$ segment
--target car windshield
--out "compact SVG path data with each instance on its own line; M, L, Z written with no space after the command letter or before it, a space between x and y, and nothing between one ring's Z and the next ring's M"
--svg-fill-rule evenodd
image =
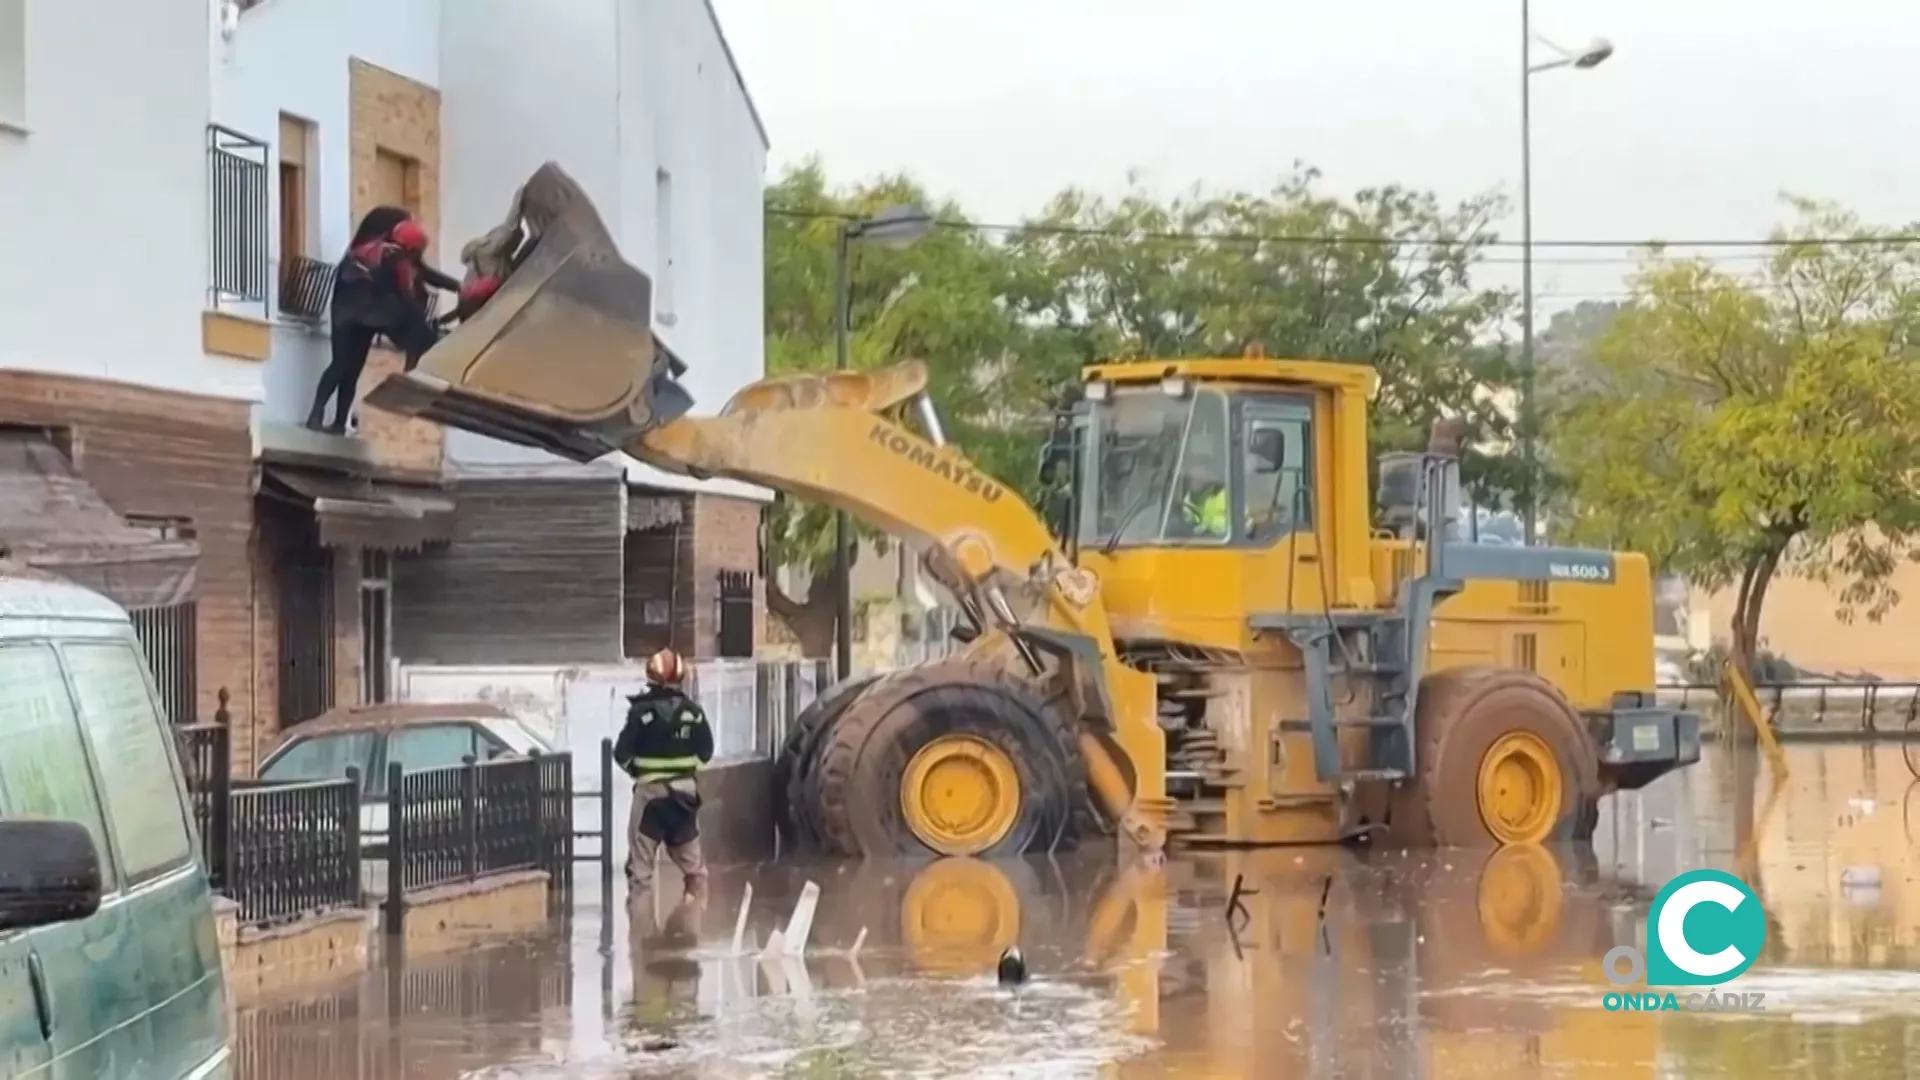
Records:
M345 778L347 767L358 767L363 777L370 774L376 735L372 732L344 732L304 737L294 742L261 769L259 775L262 780L278 783L305 782Z
M1226 401L1219 392L1202 388L1182 397L1172 397L1156 387L1118 389L1108 400L1092 406L1091 437L1085 440L1082 479L1088 486L1081 507L1079 537L1084 544L1119 546L1170 543L1221 543L1227 539L1228 474Z

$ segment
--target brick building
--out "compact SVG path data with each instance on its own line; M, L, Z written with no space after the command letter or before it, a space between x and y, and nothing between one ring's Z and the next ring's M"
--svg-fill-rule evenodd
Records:
M284 727L334 704L386 698L395 662L603 662L668 641L697 656L750 650L758 635L758 490L661 476L628 459L578 466L364 407L346 438L301 426L330 346L324 324L333 267L360 215L376 204L403 204L427 225L444 266L467 238L496 223L516 185L544 159L560 160L595 196L626 255L657 281L658 338L688 361L703 409L761 373L761 195L767 142L705 0L615 0L592 18L555 19L508 0L268 0L106 0L90 5L0 5L0 275L0 547L109 593L132 610L175 719L206 720L225 702L237 767L249 769ZM401 361L377 348L359 385L363 394ZM49 273L48 251L88 260L85 274Z

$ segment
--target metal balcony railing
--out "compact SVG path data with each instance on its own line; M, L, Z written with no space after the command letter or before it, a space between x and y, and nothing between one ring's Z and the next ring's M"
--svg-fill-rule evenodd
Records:
M269 204L268 195L269 147L265 142L212 123L206 128L209 207L209 308L227 305L257 305L263 318L267 313L269 290Z
M326 317L334 283L334 266L310 257L296 255L283 259L278 304L281 315L301 321L319 323Z

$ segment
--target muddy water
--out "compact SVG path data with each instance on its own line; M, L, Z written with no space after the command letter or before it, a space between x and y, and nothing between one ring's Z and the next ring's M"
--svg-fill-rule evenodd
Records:
M1920 897L1911 829L1920 829L1920 794L1898 748L1825 745L1790 749L1790 778L1775 796L1764 770L1716 752L1698 769L1607 804L1593 851L1428 854L1290 850L1186 856L1158 870L1089 856L1054 862L780 866L719 875L705 904L679 905L672 894L636 906L582 897L567 923L539 941L382 969L336 991L246 1011L239 1019L243 1078L1035 1076L1190 1077L1895 1077L1920 1064ZM1598 958L1616 944L1641 944L1651 896L1673 873L1707 865L1737 872L1760 890L1769 914L1769 943L1760 963L1725 989L1763 996L1764 1013L1608 1012ZM822 887L807 963L758 962L730 955L742 891L754 887L745 937L757 945L781 926L806 880ZM1018 993L999 990L991 973L1003 948L1019 943L1034 976Z

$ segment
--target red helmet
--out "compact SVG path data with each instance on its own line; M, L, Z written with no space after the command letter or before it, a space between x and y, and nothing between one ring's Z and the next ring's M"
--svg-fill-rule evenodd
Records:
M405 250L416 253L425 251L429 243L429 238L426 229L413 219L407 219L397 224L390 234L392 242Z
M673 650L669 648L659 650L650 656L646 664L645 671L647 680L656 685L671 687L678 687L684 681L685 667L681 657Z

